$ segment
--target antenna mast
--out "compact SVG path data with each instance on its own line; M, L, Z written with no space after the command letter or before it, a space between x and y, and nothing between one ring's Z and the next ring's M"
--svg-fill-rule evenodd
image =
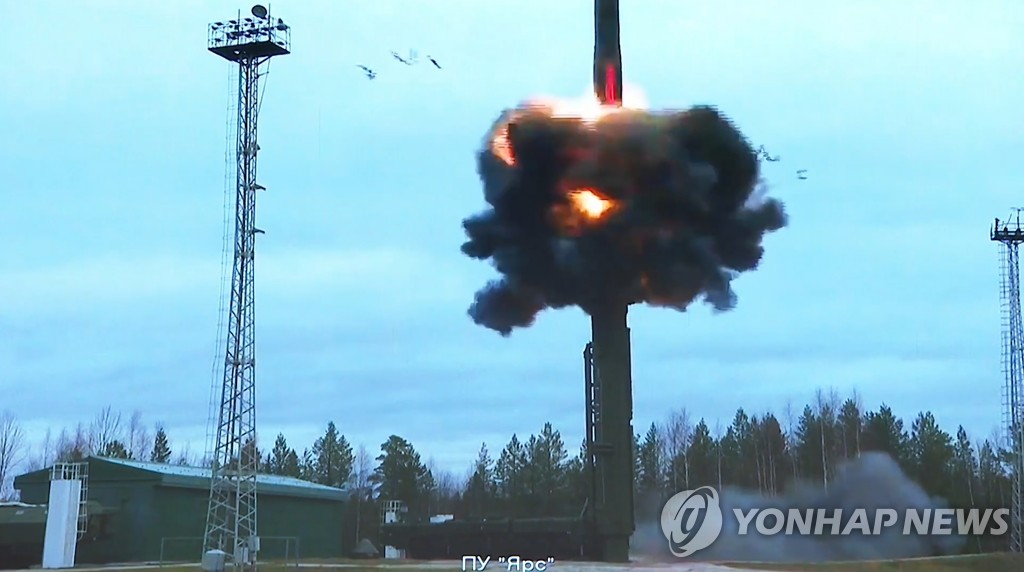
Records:
M1007 222L996 219L990 233L990 240L1001 243L1002 362L1005 379L1003 391L1003 424L1011 461L1011 496L1010 551L1018 553L1022 551L1022 495L1024 491L1024 326L1021 312L1019 272L1019 247L1024 241L1024 231L1020 223L1020 209L1015 209Z
M257 532L256 476L259 460L256 456L254 287L253 266L256 234L263 233L255 225L256 192L265 188L256 182L257 152L257 119L260 108L259 79L267 73L267 64L273 56L290 54L290 28L280 19L272 18L265 7L257 5L250 10L253 16L209 24L208 50L238 66L237 142L236 147L236 204L231 296L229 309L224 373L212 460L211 486L204 540L204 565L210 556L222 550L224 559L236 568L255 570L259 543Z

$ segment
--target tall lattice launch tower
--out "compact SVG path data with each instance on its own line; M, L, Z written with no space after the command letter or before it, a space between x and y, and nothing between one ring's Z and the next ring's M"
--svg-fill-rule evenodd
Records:
M1001 298L1002 320L1002 362L1005 379L1003 393L1004 414L1003 424L1011 461L1011 498L1010 551L1022 552L1022 494L1024 490L1024 325L1022 321L1020 296L1019 247L1024 241L1024 231L1020 223L1020 209L1015 209L1008 221L996 219L991 231L991 240L1001 243Z
M209 51L238 66L238 72L234 247L230 302L227 318L227 340L223 381L220 392L220 405L215 427L215 443L211 458L212 464L211 486L204 540L204 556L212 551L224 551L227 561L237 568L255 569L258 550L256 480L258 461L256 454L254 286L254 264L255 236L262 232L255 226L256 194L265 188L257 183L257 120L261 105L260 80L267 72L271 57L290 54L290 28L280 18L273 18L265 7L258 5L251 8L251 15L209 25Z

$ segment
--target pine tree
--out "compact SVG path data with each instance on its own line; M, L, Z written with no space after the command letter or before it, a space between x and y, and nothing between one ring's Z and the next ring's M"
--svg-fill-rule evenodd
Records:
M976 491L978 487L977 477L979 473L978 461L975 455L974 448L964 427L960 425L957 430L955 447L955 481L957 490L961 492L958 499L950 499L960 506L977 506Z
M251 436L242 446L239 456L231 460L231 465L236 465L239 461L239 457L243 466L248 467L254 467L257 472L262 469L263 456L257 444L257 439Z
M321 484L340 488L349 484L353 475L354 454L351 446L345 437L339 434L334 423L329 421L324 435L315 441L312 451L315 481Z
M687 455L690 465L689 482L686 486L690 490L703 486L718 486L717 467L717 445L705 420L701 419L694 428L692 437L687 449ZM680 491L672 490L673 494Z
M863 424L863 430L862 449L883 452L887 453L903 467L908 469L909 455L909 438L905 430L903 421L894 415L891 409L883 403L877 412L868 413Z
M755 433L756 418L751 418L742 407L736 411L731 425L727 430L724 442L724 455L723 459L726 469L727 480L730 484L749 490L756 490L758 486L757 477L757 460L758 456Z
M514 433L509 442L502 451L495 465L495 475L498 495L501 500L506 516L519 516L524 513L523 504L527 497L526 468L528 458L526 449Z
M762 490L772 494L780 492L784 484L785 469L788 463L786 459L787 453L786 437L778 420L773 414L769 413L762 418L758 426L759 444L759 479Z
M718 482L724 485L734 485L738 484L738 474L739 470L738 466L742 461L742 454L740 450L740 444L735 430L731 425L716 439L717 451L717 464Z
M300 459L295 449L293 448L288 450L288 453L283 464L280 475L297 478L302 478L302 468Z
M854 458L860 455L861 447L860 437L861 437L863 417L860 410L860 406L858 402L855 398L850 398L845 401L840 410L838 418L841 434L842 453L844 459L849 459Z
M286 475L285 470L291 450L288 446L287 441L283 433L279 433L276 437L275 442L270 454L268 464L268 473L278 475Z
M586 439L583 439L577 454L569 459L566 464L566 480L569 491L566 499L567 511L570 516L578 515L587 504L587 500L591 497L592 485L590 467L587 454Z
M153 448L150 455L150 461L163 464L170 463L172 455L172 451L169 445L169 441L166 433L163 427L159 426L155 434Z
M549 422L544 425L540 434L535 438L531 438L528 463L533 481L534 515L539 516L555 516L561 514L564 508L564 502L568 496L566 492L566 464L568 455L559 432Z
M482 443L476 460L473 465L466 489L465 497L469 514L480 519L490 513L492 506L495 489L494 468L494 462L489 453L486 443Z
M665 450L663 438L656 424L652 422L639 446L639 463L637 479L637 487L639 495L643 497L655 496L660 497L664 489L663 471L664 463L662 455Z
M537 449L539 445L537 436L532 434L524 444L525 457L521 473L521 477L524 488L524 496L521 509L525 515L533 516L539 513L542 502L541 497L539 467L534 461L538 457Z
M99 454L99 456L110 458L123 459L129 459L130 455L126 447L120 440L114 439L115 440L108 441Z
M312 482L317 482L316 460L312 452L308 449L304 449L303 453L299 461L299 468L300 478Z
M911 439L911 474L930 494L937 495L949 500L954 492L954 479L952 470L955 452L951 436L940 428L931 412L921 412L912 424Z
M982 499L980 504L987 508L1003 507L1007 506L1004 494L1003 483L1006 475L999 459L998 448L991 440L984 440L978 448L978 474L979 486Z
M405 503L413 517L425 517L429 507L429 492L433 484L433 477L410 442L393 434L381 447L381 453L377 458L378 464L369 481L378 488L379 499L388 500L396 500Z
M818 483L825 483L827 478L826 469L822 461L825 454L822 447L824 437L821 420L815 413L811 406L807 405L803 410L798 420L796 430L796 447L797 463L799 467L799 478Z

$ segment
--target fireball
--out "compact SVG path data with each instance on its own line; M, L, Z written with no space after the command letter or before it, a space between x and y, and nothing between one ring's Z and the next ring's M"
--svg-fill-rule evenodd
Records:
M737 301L730 284L737 275L757 269L763 255L762 237L785 226L787 219L782 203L758 194L759 157L741 131L715 107L704 105L676 111L647 112L635 93L626 92L622 107L601 105L593 94L576 100L536 99L506 112L485 136L477 164L488 208L462 221L468 239L461 247L466 256L490 261L503 275L478 291L469 312L476 322L507 336L514 328L530 326L540 310L575 305L590 313L611 304L646 304L684 310L700 297L717 311L728 311Z
M568 198L574 209L588 219L595 220L599 219L614 206L613 201L603 197L595 190L588 188L569 190Z
M544 97L535 98L527 102L523 107L531 110L542 111L555 118L577 118L582 124L593 125L606 116L626 110L641 110L647 108L647 100L640 90L626 85L624 89L622 106L603 105L594 93L588 91L578 99L560 99ZM513 167L516 163L509 140L509 124L520 118L523 112L511 112L508 117L495 131L491 138L490 147L495 156L508 166Z

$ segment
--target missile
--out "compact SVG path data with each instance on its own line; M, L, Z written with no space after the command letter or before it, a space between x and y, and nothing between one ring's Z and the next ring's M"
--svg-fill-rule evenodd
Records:
M593 83L596 96L603 105L622 106L622 67L620 41L619 8L619 0L595 0L595 39L594 62L594 79Z
M605 306L591 313L592 337L590 349L601 398L587 405L597 409L597 436L601 442L593 444L595 489L592 512L600 545L600 557L607 562L629 562L629 540L635 530L633 489L634 477L633 470L632 384L630 358L630 334L627 321L628 306L610 300ZM618 0L595 0L594 91L601 105L622 106L622 75Z

